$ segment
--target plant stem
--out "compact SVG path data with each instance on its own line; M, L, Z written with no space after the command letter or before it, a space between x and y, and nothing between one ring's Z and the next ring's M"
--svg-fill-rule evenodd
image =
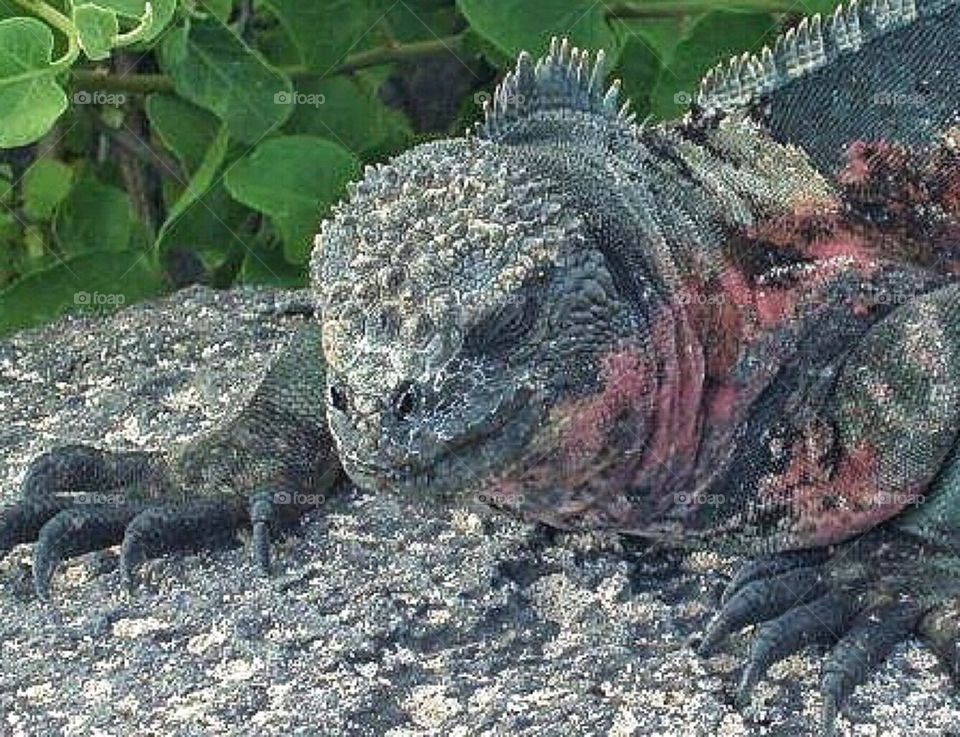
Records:
M458 49L462 46L463 33L448 37L378 48L350 55L340 63L330 68L323 76L350 73L361 69L390 63L407 61L431 54ZM174 92L173 80L163 74L131 74L120 76L112 75L104 71L89 69L76 69L72 73L78 88L91 91L126 92L133 94L147 94L157 92ZM276 67L278 71L295 78L314 76L320 72L297 65Z
M718 5L715 0L653 0L640 5L622 1L609 8L608 16L623 19L660 18L690 15L717 9ZM797 4L788 0L731 0L724 9L776 13L796 12Z
M360 69L389 63L402 62L433 54L459 50L465 35L460 33L446 37L377 48L347 56L342 62L331 69L332 73L340 74L352 72Z

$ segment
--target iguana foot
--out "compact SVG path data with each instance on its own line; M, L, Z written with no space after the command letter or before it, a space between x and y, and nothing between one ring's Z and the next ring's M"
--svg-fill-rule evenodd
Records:
M957 642L960 635L960 604L951 598L956 592L924 574L923 556L914 551L911 559L907 547L878 534L874 539L858 541L830 557L816 550L785 554L744 564L722 595L722 608L707 627L697 650L701 655L710 655L727 636L749 625L758 625L737 692L737 701L743 704L772 665L812 643L833 644L822 666L820 691L822 699L820 734L833 735L837 713L853 690L889 655L895 645L915 634L923 635L956 678L960 661Z
M919 625L918 630L921 635L934 651L945 666L954 683L960 688L960 600L953 600L942 605L935 607L925 614Z
M60 447L37 458L28 470L19 500L0 511L0 556L19 543L36 542L33 570L34 588L39 599L50 600L50 581L61 560L120 544L120 573L128 589L133 587L135 567L143 560L176 550L195 550L232 537L239 527L253 523L253 556L262 570L268 570L270 532L281 518L276 512L274 498L283 499L284 490L263 489L251 495L247 503L241 494L187 500L172 484L165 462L157 455L139 452L111 453L81 445Z

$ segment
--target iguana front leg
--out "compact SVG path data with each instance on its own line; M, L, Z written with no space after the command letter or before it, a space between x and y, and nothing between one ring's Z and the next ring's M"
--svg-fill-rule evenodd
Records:
M761 492L788 512L779 525L789 539L812 546L835 543L827 556L821 551L791 553L747 564L730 584L720 611L708 627L699 649L707 655L728 635L749 625L758 625L738 690L744 700L772 664L813 642L835 643L822 668L822 732L831 735L836 714L849 694L899 642L917 632L924 635L952 672L956 673L960 591L960 554L955 547L960 538L960 320L960 285L953 284L915 298L874 326L846 359L841 376L824 404L838 436L829 453L833 458L833 473L824 476L816 443L797 443L779 473L765 475ZM878 514L893 518L875 528ZM846 531L848 540L835 538Z
M36 459L28 470L19 500L0 512L0 555L19 543L37 541L34 556L34 586L39 597L48 598L51 578L60 560L121 543L120 568L124 581L130 585L138 562L170 550L204 547L246 525L253 528L253 555L262 569L269 568L269 532L295 520L308 508L320 502L342 473L326 425L324 367L317 328L310 327L297 334L275 361L244 409L230 422L205 437L169 453L109 452L88 446L72 445L55 449Z

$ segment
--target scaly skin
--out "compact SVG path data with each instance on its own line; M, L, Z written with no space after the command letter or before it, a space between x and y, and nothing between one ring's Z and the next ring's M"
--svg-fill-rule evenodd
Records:
M761 57L708 76L692 115L678 124L640 127L603 82L602 61L558 42L536 65L523 54L473 136L422 145L368 172L321 228L311 265L321 307L319 330L310 330L280 358L246 410L215 436L164 457L108 454L78 446L39 458L28 474L22 502L0 515L0 550L37 538L35 584L43 597L58 560L122 540L121 569L129 582L137 560L242 524L253 524L256 555L266 569L269 529L296 514L343 470L360 487L441 496L472 495L555 527L611 529L676 545L760 555L735 577L699 648L706 654L747 623L761 623L740 686L744 698L772 663L814 640L836 643L823 668L823 732L829 732L844 699L900 639L922 633L956 675L960 525L960 282L960 157L955 129L960 73L946 55L960 39L960 3L945 0L843 9L827 24L814 21ZM909 119L916 111L863 103L863 94L929 94L922 121ZM127 501L106 508L79 504L68 493L119 488Z

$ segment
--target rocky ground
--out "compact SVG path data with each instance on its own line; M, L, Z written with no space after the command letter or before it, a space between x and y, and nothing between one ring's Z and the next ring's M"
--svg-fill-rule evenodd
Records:
M242 537L237 547L163 558L144 566L140 589L131 597L119 587L115 549L69 561L55 577L53 607L37 602L29 584L30 546L19 546L0 563L0 736L13 735L511 735L810 735L816 720L818 652L810 650L776 666L746 710L733 707L732 695L747 637L736 638L722 655L702 661L687 644L709 617L734 560L645 549L610 538L546 534L533 526L472 506L456 508L368 495L346 488L276 549L277 574L268 580L257 575ZM241 406L270 357L303 318L276 309L303 297L292 293L193 289L156 303L131 307L113 318L76 317L0 342L0 504L11 500L31 457L61 442L86 440L106 447L151 448L187 440ZM839 729L843 735L960 735L960 702L932 656L916 643L905 644L853 698Z

